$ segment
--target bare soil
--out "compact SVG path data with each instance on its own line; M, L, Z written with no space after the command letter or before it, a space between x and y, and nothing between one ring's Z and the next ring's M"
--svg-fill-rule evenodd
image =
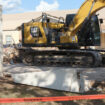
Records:
M0 81L0 98L17 98L32 97L47 97L62 96L68 96L81 95L100 94L104 94L105 92L105 83L101 82L103 83L98 83L94 86L98 87L101 87L102 89L101 91L95 90L93 92L93 90L87 93L82 94L78 94L74 93L66 92L59 91L48 89L36 87L23 85L19 84L17 84L13 82L11 77L4 77L6 78L1 78ZM1 105L105 105L105 100L82 100L80 101L75 101L59 102L40 102L34 103L36 102L31 103L33 102L29 103L22 103L6 104L0 104Z

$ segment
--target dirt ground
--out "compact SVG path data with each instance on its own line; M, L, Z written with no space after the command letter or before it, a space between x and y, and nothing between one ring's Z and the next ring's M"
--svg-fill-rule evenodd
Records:
M104 90L105 84L105 83L101 84L97 84L97 86L103 86L103 90L101 91L94 90L93 92L93 90L87 93L81 94L72 93L68 92L65 92L53 90L42 88L30 86L22 85L14 83L10 77L7 77L0 79L0 98L17 98L32 97L45 97L60 96L68 96L81 95L100 94L104 94L105 92L105 88ZM30 103L22 103L6 104L0 104L1 105L105 105L105 100L83 100L81 101L75 101L59 102L40 102L34 103L36 102Z

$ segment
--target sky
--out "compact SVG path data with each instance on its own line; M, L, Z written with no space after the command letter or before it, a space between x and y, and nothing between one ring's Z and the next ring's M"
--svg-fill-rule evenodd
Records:
M6 14L20 13L29 12L37 11L41 11L46 12L44 11L59 10L63 10L78 9L80 7L85 0L0 0L0 3L3 7L3 13Z

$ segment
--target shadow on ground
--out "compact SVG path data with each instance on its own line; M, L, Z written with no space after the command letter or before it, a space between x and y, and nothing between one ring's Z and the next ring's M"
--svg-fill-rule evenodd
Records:
M102 88L103 86L103 91L100 92L96 90L93 91L93 90L89 92L83 94L79 94L67 92L58 91L49 89L42 88L30 86L22 85L14 83L10 77L5 77L7 78L0 79L0 98L13 98L34 97L45 97L62 96L67 96L82 95L99 94L104 94L105 92L105 83L103 83ZM21 105L36 105L36 104L41 105L105 105L105 100L85 100L77 101L73 100L75 101L59 102L49 102L41 103L43 102L37 103L30 103L32 104L25 103ZM21 65L15 65L7 67L6 66L5 72L8 72L9 69L10 73L16 73L29 72L29 67L26 67L24 71L22 70L23 66ZM91 73L92 72L87 72L89 73L85 73L85 77L86 75L88 80L94 76ZM97 71L95 68L95 71L89 69L89 71L93 71L94 75L95 76L98 77L96 76L98 69L97 67ZM100 86L100 82L98 85L98 83L93 85L95 86L93 87L97 87ZM103 74L100 76L104 76L105 78L104 73L104 68L101 74ZM34 67L32 67L31 72L34 72ZM78 71L83 71L82 68L78 68L81 69ZM46 68L44 68L44 71L46 71ZM41 66L40 69L42 69ZM56 78L57 80L57 75ZM47 69L49 69L48 67ZM20 105L22 104L18 104Z
M21 98L26 97L45 97L60 96L69 96L80 95L95 94L101 94L104 92L91 91L83 94L79 94L67 92L58 91L42 88L37 87L22 85L14 83L10 77L6 77L8 78L4 78L0 79L0 98L18 98L23 97ZM41 105L105 105L105 100L85 100L77 101L73 100L75 101L59 102L48 102L30 103L32 104L25 103L21 105L36 105L36 104ZM0 105L2 105L1 103ZM12 105L14 105L13 103ZM16 103L15 105L17 105ZM18 104L20 105L22 104Z

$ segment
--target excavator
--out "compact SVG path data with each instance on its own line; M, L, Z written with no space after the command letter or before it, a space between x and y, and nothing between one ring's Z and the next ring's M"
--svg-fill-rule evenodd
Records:
M95 67L99 67L103 65L105 60L105 50L91 49L86 47L91 46L100 46L100 33L101 35L100 28L100 24L103 22L101 18L100 22L96 13L96 12L105 7L105 0L86 0L79 9L77 13L75 14L67 14L66 19L62 17L51 16L50 14L42 13L42 16L39 17L35 19L33 19L29 22L25 23L23 23L21 27L22 33L22 45L23 47L19 49L19 53L21 57L23 63L29 65L48 65L53 66L51 65L62 66L78 66ZM85 47L82 50L81 47Z

